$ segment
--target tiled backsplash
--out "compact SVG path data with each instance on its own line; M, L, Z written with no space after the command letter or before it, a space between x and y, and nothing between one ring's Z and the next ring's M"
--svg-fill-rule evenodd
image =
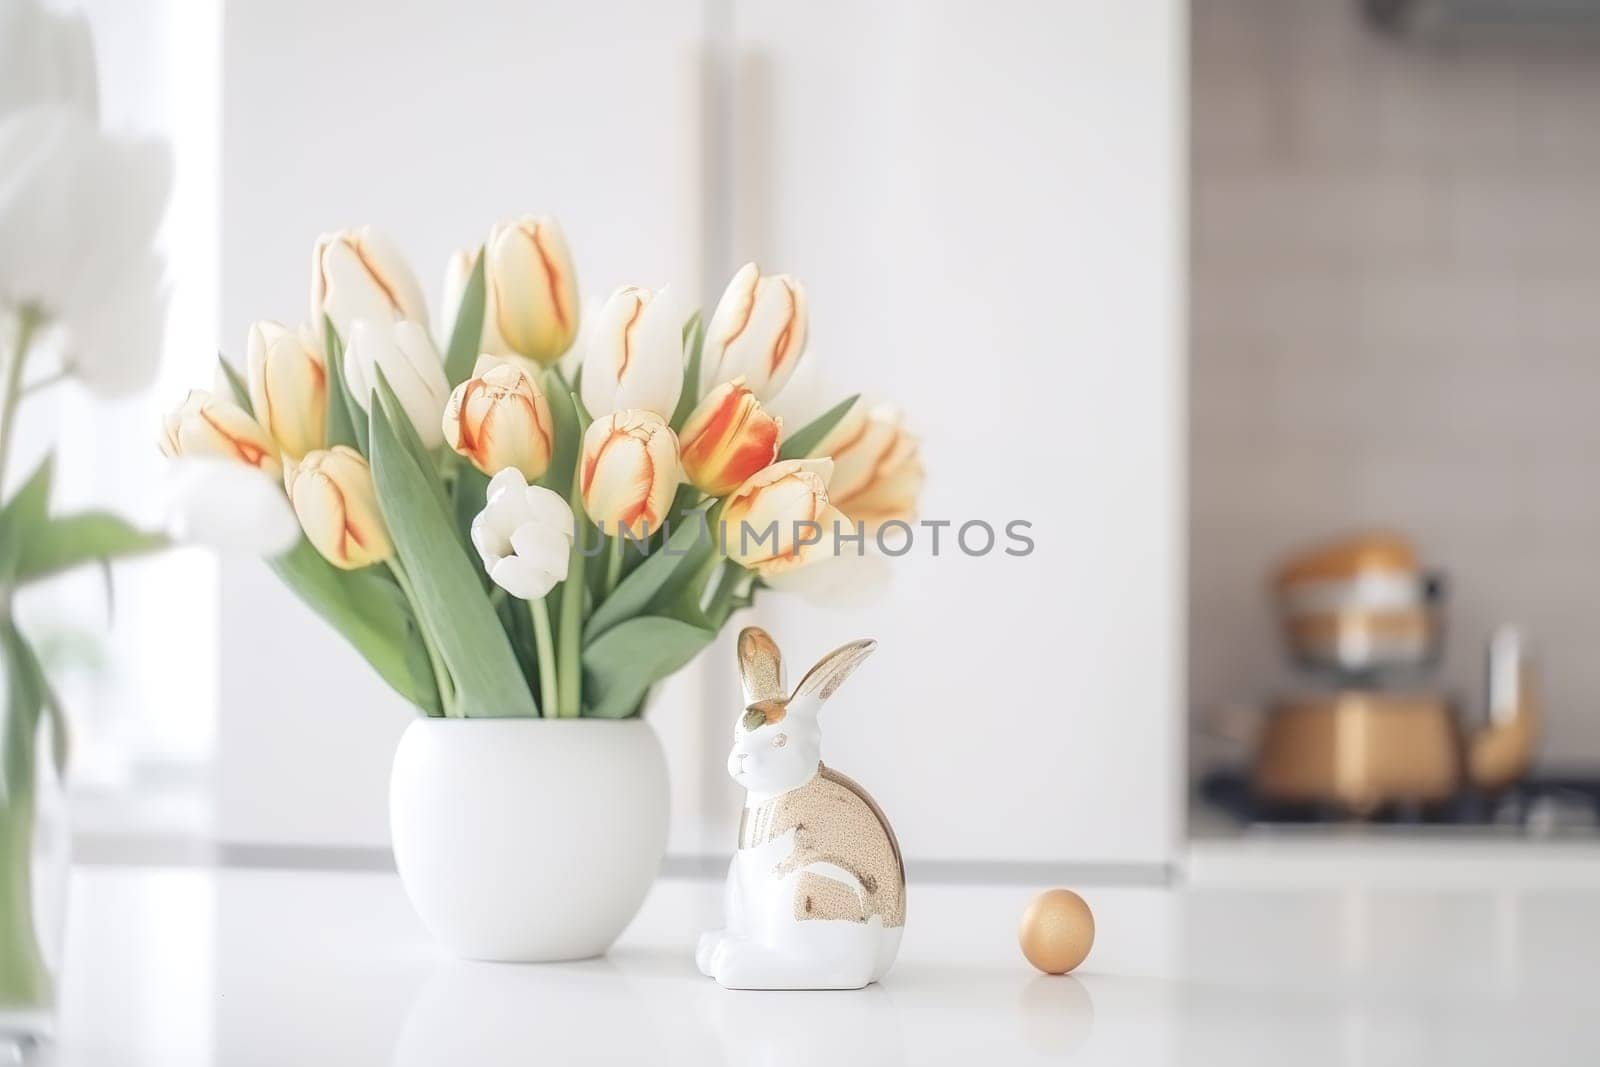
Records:
M1539 655L1547 707L1546 765L1600 763L1600 41L1483 39L1467 43L1399 41L1368 29L1354 0L1198 0L1193 4L1190 682L1194 709L1262 698L1291 685L1266 598L1266 574L1287 551L1332 534L1377 524L1406 531L1450 579L1447 681L1481 715L1484 640L1495 623L1512 620L1526 627Z

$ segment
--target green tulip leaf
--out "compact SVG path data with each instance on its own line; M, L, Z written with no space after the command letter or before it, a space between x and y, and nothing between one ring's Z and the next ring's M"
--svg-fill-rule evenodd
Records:
M446 351L445 368L446 378L452 388L469 377L481 351L486 305L485 249L480 246L473 269L463 290L455 321Z
M657 546L598 606L584 628L584 640L588 644L610 629L641 613L679 571L693 573L704 555L695 549L710 550L706 524L689 516L677 521L665 542Z
M416 617L398 585L378 566L345 571L330 565L303 536L293 550L268 561L273 570L307 605L340 633L395 691L430 717L442 714L438 692Z
M470 464L463 460L454 464L454 480L450 490L452 508L457 532L464 544L471 546L470 530L472 522L485 506L489 477ZM488 576L479 569L484 581L488 583Z
M373 388L374 404L382 408L391 428L422 475L423 479L441 507L453 516L454 506L437 471L432 454L422 441L403 406L381 367L374 367L375 380ZM470 545L466 535L459 531L462 546Z
M416 601L414 606L426 633L431 636L449 672L464 714L489 717L534 717L540 713L504 631L482 584L477 562L462 545L449 506L429 483L431 471L420 466L411 454L385 403L378 403L371 413L372 464L379 502L399 559L410 579Z
M698 403L700 370L703 356L704 326L701 312L697 310L683 328L683 338L686 356L683 383L678 403L668 423L675 432L679 432Z
M582 436L578 413L568 386L557 369L553 367L543 372L540 384L551 413L553 424L553 448L550 466L537 482L566 499L569 495L577 468Z
M255 414L246 382L240 375L235 367L218 351L218 362L221 372L229 386L234 402L254 418Z
M348 389L344 369L344 352L342 344L330 318L324 316L326 356L326 394L325 437L329 448L341 445L353 448L365 455L368 433L367 414Z
M635 715L651 685L681 669L712 641L716 631L697 627L673 618L641 615L619 624L585 646L582 655L587 716L616 719Z
M778 457L780 461L809 458L814 451L860 399L859 393L840 402L817 418L786 438L782 446Z

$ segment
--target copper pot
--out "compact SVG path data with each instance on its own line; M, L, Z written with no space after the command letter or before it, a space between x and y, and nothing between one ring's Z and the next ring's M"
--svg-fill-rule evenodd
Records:
M1331 670L1346 676L1365 676L1396 668L1419 668L1434 661L1442 644L1442 577L1422 571L1410 543L1396 535L1376 532L1329 544L1296 557L1280 570L1273 588L1290 657L1301 666Z
M1491 642L1489 656L1489 721L1469 737L1463 732L1457 710L1445 695L1429 692L1404 693L1352 688L1284 700L1272 708L1261 730L1254 767L1254 784L1257 795L1272 802L1335 806L1364 816L1389 803L1434 804L1450 800L1468 784L1490 793L1503 789L1524 775L1531 760L1538 723L1538 710L1531 672L1517 631L1503 628Z

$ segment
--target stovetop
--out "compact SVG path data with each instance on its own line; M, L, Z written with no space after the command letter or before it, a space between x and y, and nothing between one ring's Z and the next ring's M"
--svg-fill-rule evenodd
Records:
M1360 819L1334 806L1274 802L1254 795L1247 773L1237 770L1223 770L1207 773L1200 781L1201 796L1224 813L1242 823L1260 825L1350 824L1397 827L1482 827L1535 834L1600 829L1600 772L1531 775L1519 784L1493 797L1469 790L1442 805L1390 804Z

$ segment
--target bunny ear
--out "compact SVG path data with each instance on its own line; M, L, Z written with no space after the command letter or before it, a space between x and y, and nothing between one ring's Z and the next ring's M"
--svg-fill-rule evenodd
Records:
M803 697L813 697L817 704L827 700L854 671L876 649L876 640L864 639L849 643L825 655L802 679L797 686L791 700L797 700Z
M781 654L773 638L764 630L758 627L747 627L741 631L737 644L737 653L746 704L751 705L768 700L782 700L785 695L785 682Z

